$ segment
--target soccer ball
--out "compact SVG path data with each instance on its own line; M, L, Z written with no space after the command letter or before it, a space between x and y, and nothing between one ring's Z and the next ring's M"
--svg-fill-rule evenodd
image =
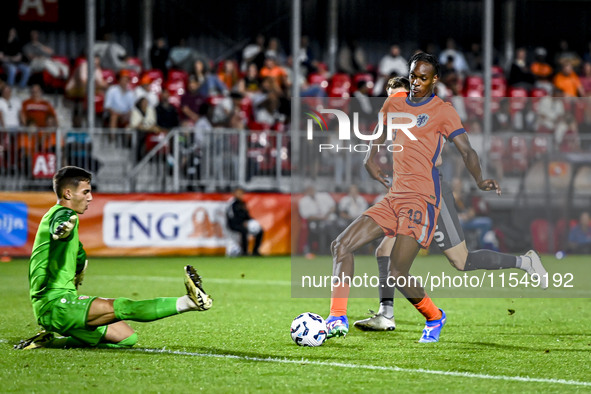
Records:
M296 344L300 346L309 346L313 347L320 346L324 343L327 337L327 331L325 321L320 315L309 312L305 312L297 316L293 321L291 325L291 337Z

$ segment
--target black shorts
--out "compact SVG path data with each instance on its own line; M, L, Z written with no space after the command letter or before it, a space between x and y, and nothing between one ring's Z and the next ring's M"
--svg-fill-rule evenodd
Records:
M442 251L449 249L459 244L465 240L464 234L458 216L452 191L450 186L447 182L441 181L442 193L441 207L438 219L435 234L434 232L433 242L437 244Z

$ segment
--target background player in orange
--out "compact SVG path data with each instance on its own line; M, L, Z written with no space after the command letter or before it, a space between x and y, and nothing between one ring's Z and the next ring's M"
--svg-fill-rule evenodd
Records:
M491 250L484 250L468 251L463 231L455 206L452 190L449 184L442 179L441 182L442 190L441 211L437 223L434 239L440 249L453 267L460 271L467 271L479 269L493 270L518 268L527 272L531 275L537 275L539 286L544 289L548 286L546 271L538 254L533 249L523 255L517 256L501 253ZM384 237L375 252L378 264L379 278L379 293L380 303L378 312L368 318L354 322L354 326L362 330L373 331L390 331L395 329L394 312L393 302L395 289L387 284L388 271L390 256L396 237ZM387 91L389 97L406 97L410 89L410 83L406 77L395 77L388 80ZM441 163L436 163L437 167Z
M396 279L396 286L427 320L420 342L437 342L446 318L445 312L436 307L423 288L410 277L409 270L420 248L429 246L433 236L440 205L441 194L439 174L435 165L439 158L444 140L453 140L463 159L466 166L481 190L501 190L495 180L482 178L478 156L471 146L457 113L450 104L444 102L434 94L434 88L439 76L439 64L433 56L422 52L414 55L410 61L410 75L411 89L408 98L388 97L381 111L384 115L384 125L388 124L387 113L406 113L414 116L417 125L408 129L409 133L396 129L392 141L404 147L402 151L393 154L395 172L390 190L384 198L358 218L333 241L331 248L333 256L333 276L341 279L354 276L354 252L365 244L385 235L398 237L390 257L390 276ZM335 280L331 301L331 312L326 321L330 337L346 335L349 327L346 314L350 283L345 280L339 282ZM385 142L386 133L382 132L374 142L366 161L366 168L372 177L387 185L385 176L374 161L376 147ZM401 123L408 122L408 118Z

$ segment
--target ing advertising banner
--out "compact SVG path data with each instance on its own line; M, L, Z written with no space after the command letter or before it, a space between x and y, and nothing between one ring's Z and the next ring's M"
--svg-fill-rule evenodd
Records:
M181 194L94 194L89 208L80 218L80 239L89 256L127 256L198 255L224 255L228 246L239 238L226 227L226 209L230 194L203 194L185 193ZM34 242L34 238L41 218L56 201L54 193L9 193L0 193L0 255L29 256ZM279 194L254 194L245 194L245 201L252 217L259 221L264 231L261 253L268 255L290 254L291 250L290 230L291 226L290 196Z

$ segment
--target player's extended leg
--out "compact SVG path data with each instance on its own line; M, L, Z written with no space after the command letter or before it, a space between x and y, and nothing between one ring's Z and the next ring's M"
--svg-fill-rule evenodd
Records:
M376 249L375 254L378 263L379 281L379 287L378 287L380 303L378 313L374 314L370 317L362 320L356 321L354 324L355 327L365 331L391 331L396 328L393 310L394 294L395 288L388 285L387 281L389 273L390 255L396 239L396 237L384 237Z
M330 316L326 319L329 338L330 337L347 335L348 329L348 321L346 316L347 310L347 304L350 287L350 281L354 273L354 258L353 253L360 248L370 242L384 235L383 231L374 220L367 216L363 215L352 222L331 244L331 250L333 258L333 276L337 282L333 283L331 298Z
M147 300L136 301L125 298L110 299L96 298L91 304L88 313L86 323L89 327L100 326L123 320L130 320L143 322L152 321L180 313L191 311L203 311L209 309L212 304L212 300L204 291L201 286L201 279L192 266L185 266L185 283L188 294L181 297L164 297Z
M420 249L420 245L413 237L406 235L398 234L391 255L390 274L396 281L396 286L399 290L427 320L423 334L419 342L437 342L442 328L446 320L445 314L441 309L437 308L418 281L411 277L409 273L410 268Z

